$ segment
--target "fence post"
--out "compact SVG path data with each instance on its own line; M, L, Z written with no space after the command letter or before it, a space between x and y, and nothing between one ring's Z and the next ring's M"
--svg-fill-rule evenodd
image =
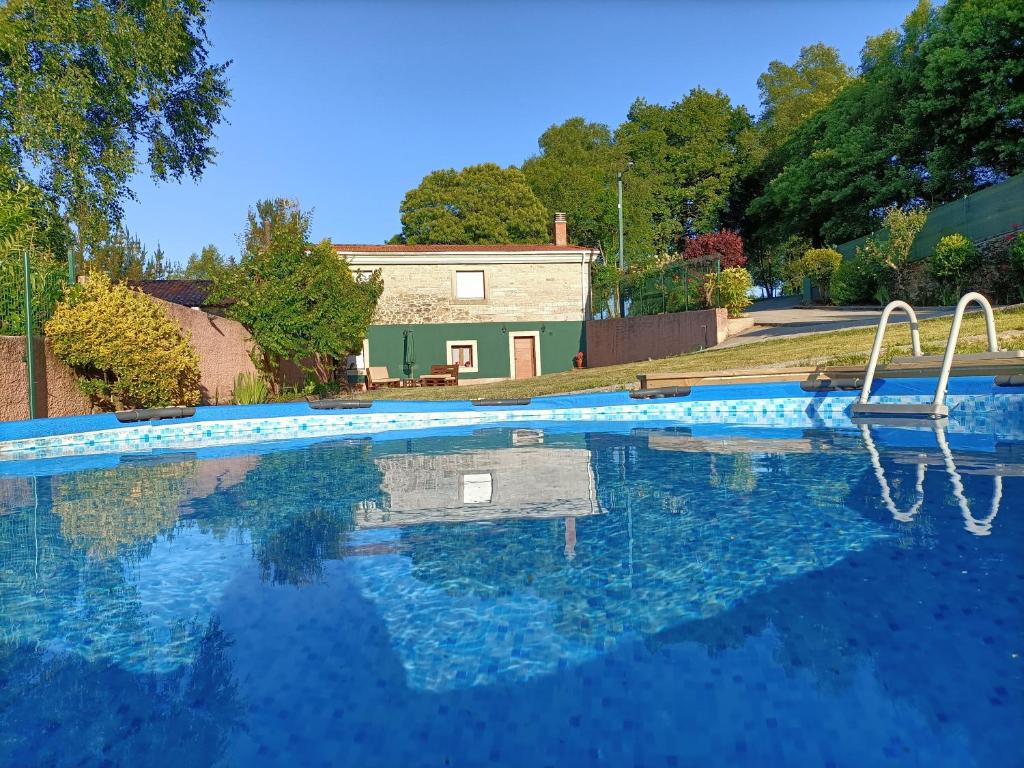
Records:
M688 300L689 279L690 275L688 267L684 265L683 268L684 297L684 311L689 311Z
M716 287L717 297L716 305L719 309L722 305L721 298L721 284L720 280L721 274L721 269L720 258L717 258L715 262Z
M27 377L28 393L28 405L29 419L36 418L34 354L32 303L29 252L27 248L23 250L24 294L24 311Z

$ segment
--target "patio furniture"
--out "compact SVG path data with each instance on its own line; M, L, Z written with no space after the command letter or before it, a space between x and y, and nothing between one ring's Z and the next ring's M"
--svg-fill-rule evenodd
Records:
M453 365L432 365L430 374L421 375L417 380L421 385L428 386L458 386L459 365L455 364Z
M370 366L366 368L367 390L379 389L381 386L390 387L396 387L401 386L401 378L390 377L386 366Z

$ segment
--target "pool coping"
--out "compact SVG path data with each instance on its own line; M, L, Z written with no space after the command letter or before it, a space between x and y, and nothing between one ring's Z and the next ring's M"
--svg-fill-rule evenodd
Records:
M728 419L768 424L772 419L801 414L818 416L826 426L848 418L849 406L857 399L858 392L807 392L797 383L783 383L695 386L687 396L649 400L631 400L628 391L537 397L528 404L478 408L468 401L373 400L370 408L334 411L315 410L305 402L251 406L210 406L197 408L195 416L159 422L120 423L112 413L5 423L0 425L0 461L100 453L145 451L325 436L523 422L674 419L681 418L714 421ZM877 381L871 397L884 402L929 402L934 392L935 378ZM952 405L957 397L1024 396L1024 387L996 387L991 377L966 377L950 381L949 394Z

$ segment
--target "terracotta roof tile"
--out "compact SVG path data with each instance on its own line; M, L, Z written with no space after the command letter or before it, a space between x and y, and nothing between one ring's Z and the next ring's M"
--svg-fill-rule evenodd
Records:
M587 247L574 245L561 246L547 243L545 244L515 244L481 245L431 244L408 245L402 244L385 244L381 245L361 244L333 244L334 249L339 252L358 253L418 253L473 252L493 253L508 252L543 252L590 251L595 249Z
M149 280L129 281L129 286L136 288L150 296L172 303L188 307L200 307L207 306L206 299L212 287L212 280L180 280L170 279L168 280Z

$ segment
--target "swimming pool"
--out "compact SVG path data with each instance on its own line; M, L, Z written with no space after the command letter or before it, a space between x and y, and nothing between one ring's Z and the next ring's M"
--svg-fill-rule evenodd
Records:
M1018 734L1024 722L1024 412L1012 397L967 391L942 428L860 426L820 408L734 411L707 418L526 419L395 431L132 453L73 452L0 463L0 765L356 765L360 766L601 765L1021 765Z

